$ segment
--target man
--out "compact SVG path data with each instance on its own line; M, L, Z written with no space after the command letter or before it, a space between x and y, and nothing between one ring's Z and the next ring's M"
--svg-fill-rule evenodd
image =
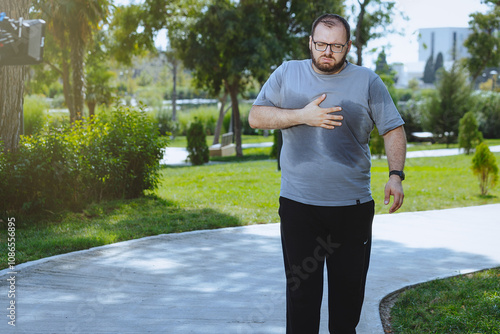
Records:
M384 138L390 173L385 189L385 205L394 197L389 213L397 211L402 205L404 196L402 185L406 146L403 122L383 82L373 71L347 62L346 57L351 48L350 27L344 18L334 14L325 14L314 22L309 40L311 59L285 62L272 74L262 89L249 114L249 121L252 128L269 129L282 129L283 141L281 156L282 179L280 197L281 234L287 282L287 334L318 334L322 297L324 263L326 258L328 276L329 331L336 334L353 334L359 321L371 248L371 227L374 214L374 205L370 188L370 174L371 160L368 142L374 124Z

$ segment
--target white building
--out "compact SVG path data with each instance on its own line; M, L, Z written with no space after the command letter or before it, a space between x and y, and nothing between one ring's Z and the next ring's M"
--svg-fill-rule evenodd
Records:
M445 62L453 62L462 58L469 56L467 49L463 44L472 31L468 28L453 28L425 28L419 30L419 61L426 62L432 54L435 61L438 54L442 53Z
M425 65L431 54L435 62L439 53L442 53L445 68L450 68L454 61L469 56L467 49L463 44L472 31L468 28L456 28L450 27L448 28L424 28L419 30L419 55L417 63L411 63L399 64L395 69L398 73L399 79L397 85L399 87L407 87L410 80L415 79L422 79Z

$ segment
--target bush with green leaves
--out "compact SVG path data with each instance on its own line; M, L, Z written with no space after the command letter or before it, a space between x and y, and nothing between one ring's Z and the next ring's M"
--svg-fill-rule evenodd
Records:
M38 132L43 128L45 121L46 116L46 112L49 108L49 104L43 96L37 95L31 95L25 97L23 106L24 124L24 135L30 135L34 134Z
M483 133L484 138L491 139L496 138L500 138L500 94L492 92L481 92L474 95L473 100L474 104L474 108L477 112L479 126L479 130Z
M187 132L187 146L188 156L190 160L193 165L201 165L209 161L209 151L208 147L206 143L206 135L204 127L201 121L200 122L197 118L190 126Z
M158 123L158 127L160 132L160 135L165 136L171 136L175 137L179 131L179 123L173 120L172 113L171 111L168 111L163 108L159 108L156 113L156 119Z
M495 156L490 150L486 143L483 142L476 147L476 152L472 160L472 169L474 174L478 177L480 185L481 191L481 195L485 196L496 184L498 180L498 172L499 170L497 165Z
M201 122L207 134L214 134L219 112L217 106L210 106L202 105L191 109L183 110L177 113L177 116L179 125L179 135L187 135L188 128L194 120Z
M380 159L385 153L385 143L383 138L379 133L377 127L374 127L373 131L371 133L369 145L370 151L372 155L376 156Z
M89 120L79 121L64 129L52 129L46 128L44 132L21 138L19 150L0 154L0 177L4 191L0 194L1 211L22 211L59 210L63 209L80 210L88 204L102 200L140 197L145 190L151 190L157 188L159 177L159 162L163 156L163 149L168 143L168 139L159 135L157 123L144 112L143 107L131 108L120 106L106 114L99 115Z
M469 155L472 149L474 148L482 142L483 142L483 138L482 134L479 130L477 121L473 111L469 111L460 119L459 126L459 131L458 140L459 148L464 148L465 154Z

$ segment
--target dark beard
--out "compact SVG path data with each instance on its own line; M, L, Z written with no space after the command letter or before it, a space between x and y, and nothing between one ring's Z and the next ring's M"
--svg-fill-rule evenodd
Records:
M345 53L340 62L332 66L327 64L319 64L313 54L311 50L310 52L311 58L314 66L321 71L327 73L336 73L340 71L344 65L346 61L347 53Z

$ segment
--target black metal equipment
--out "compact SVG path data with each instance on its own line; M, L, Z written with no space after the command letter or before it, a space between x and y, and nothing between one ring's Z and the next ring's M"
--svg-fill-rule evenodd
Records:
M29 65L41 63L43 60L43 56L45 29L45 21L41 20L23 20L23 18L16 20L8 18L4 13L0 13L0 66L7 65Z

